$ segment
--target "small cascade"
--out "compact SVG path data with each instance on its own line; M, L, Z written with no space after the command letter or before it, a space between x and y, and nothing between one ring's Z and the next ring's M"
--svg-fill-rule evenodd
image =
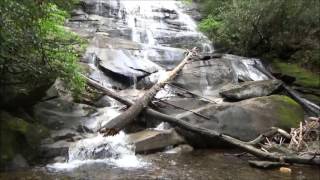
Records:
M134 146L127 143L127 135L122 131L114 136L103 137L103 135L99 134L93 137L84 139L77 142L72 145L69 149L69 158L68 162L62 163L56 163L46 166L50 169L55 170L71 170L75 168L79 167L85 164L96 163L104 163L115 166L119 167L128 168L137 168L142 167L147 164L143 162L135 155Z
M252 81L267 80L269 79L266 75L262 73L256 68L254 66L257 64L261 66L263 65L259 59L250 58L246 58L233 55L225 55L225 59L226 58L231 60L231 65L233 69L235 76L235 81L241 80L242 81Z

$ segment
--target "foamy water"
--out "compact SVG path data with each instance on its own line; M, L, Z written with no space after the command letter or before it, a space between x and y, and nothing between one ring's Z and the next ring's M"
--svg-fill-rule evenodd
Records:
M81 140L72 145L69 149L69 161L62 163L56 163L47 165L47 168L54 170L64 170L68 171L81 166L85 164L105 163L111 166L115 166L125 168L140 168L146 166L148 164L136 156L134 150L134 146L127 143L127 135L122 131L114 136L110 136L104 137L100 134L94 137ZM101 155L97 156L98 152Z

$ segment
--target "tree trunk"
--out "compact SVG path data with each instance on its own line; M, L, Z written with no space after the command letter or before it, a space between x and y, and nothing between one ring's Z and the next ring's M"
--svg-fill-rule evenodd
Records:
M123 129L126 125L132 122L141 112L144 108L146 108L153 98L162 87L169 81L173 80L179 72L194 54L195 54L196 48L192 49L194 50L188 52L187 56L183 59L181 63L171 71L167 73L166 78L162 79L150 89L140 98L128 109L124 112L118 116L112 119L100 129L114 129L119 130Z

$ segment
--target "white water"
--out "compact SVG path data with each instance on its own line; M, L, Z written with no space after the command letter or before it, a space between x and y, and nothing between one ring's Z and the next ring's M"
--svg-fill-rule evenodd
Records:
M127 135L121 131L120 133L114 136L103 137L100 133L96 136L78 141L73 146L69 147L69 158L68 162L62 163L56 163L47 165L48 168L52 170L63 170L67 171L81 166L85 164L100 163L104 163L115 166L119 167L128 168L137 168L142 167L148 164L142 161L135 155L134 150L134 146L127 143ZM96 158L94 153L103 151L105 147L107 155L103 157ZM109 146L102 146L107 144Z

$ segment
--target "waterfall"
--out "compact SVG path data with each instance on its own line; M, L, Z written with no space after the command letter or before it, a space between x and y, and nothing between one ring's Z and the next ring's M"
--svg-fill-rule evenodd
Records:
M147 1L131 0L86 0L84 9L89 17L88 21L77 22L76 32L84 33L88 37L93 37L90 44L85 53L84 61L90 68L90 77L104 86L110 88L118 85L118 79L114 79L102 71L102 67L111 74L121 74L126 81L133 81L133 89L126 87L121 89L136 91L137 81L140 78L149 75L151 81L157 81L167 76L166 69L183 59L185 49L197 46L205 52L212 52L213 48L210 41L201 33L197 31L196 22L188 15L184 11L181 7L181 2L173 0L151 0ZM73 143L69 148L67 162L50 164L47 167L54 170L70 170L89 163L105 163L111 166L126 167L140 167L149 165L135 155L134 146L127 142L127 134L121 131L118 135L105 137L97 133L93 133L89 135L85 134L85 138ZM120 113L119 107L111 100L112 106L98 109L98 116L92 117L85 126L96 130L102 125L115 116ZM161 98L174 96L170 87L167 86L158 93L156 97ZM160 67L157 63L165 62L171 66ZM162 124L156 129L164 129L166 125ZM101 64L104 60L105 65ZM96 31L92 30L97 27ZM152 68L148 69L151 64ZM113 66L112 70L109 66Z

